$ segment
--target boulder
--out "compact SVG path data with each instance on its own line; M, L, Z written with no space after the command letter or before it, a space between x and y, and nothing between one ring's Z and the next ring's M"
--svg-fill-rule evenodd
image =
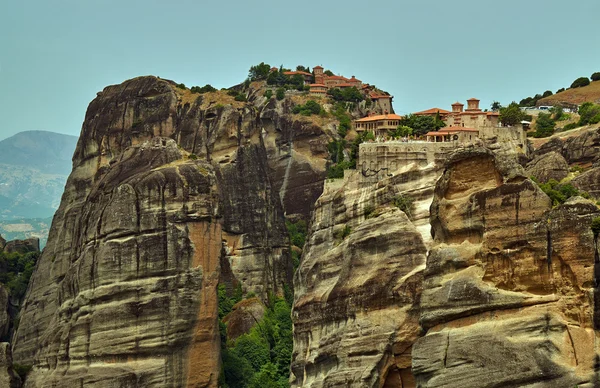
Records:
M559 182L569 174L569 165L559 152L551 151L552 152L537 156L530 162L526 165L526 172L528 176L533 177L539 182L544 183L552 179L553 179Z
M582 173L576 177L570 183L579 190L587 192L595 198L600 200L600 166L591 169Z
M23 254L33 252L40 252L39 238L30 238L23 240L14 240L7 242L3 249L7 253L18 253Z
M259 298L253 297L239 302L233 306L232 310L223 320L227 327L227 340L235 340L241 335L249 333L252 328L264 317L265 311L265 307Z

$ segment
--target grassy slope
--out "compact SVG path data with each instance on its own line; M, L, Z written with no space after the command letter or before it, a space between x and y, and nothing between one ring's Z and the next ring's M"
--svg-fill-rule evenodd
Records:
M600 81L596 81L584 87L569 89L564 91L542 99L538 101L538 105L549 105L551 106L561 102L571 104L575 104L579 105L585 102L589 102L600 103Z

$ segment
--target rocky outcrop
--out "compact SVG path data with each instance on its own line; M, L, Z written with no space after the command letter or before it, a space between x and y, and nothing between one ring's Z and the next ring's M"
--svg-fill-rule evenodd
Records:
M6 244L6 240L0 235L0 250L3 250Z
M536 157L526 165L526 172L528 176L533 177L539 182L543 183L548 182L551 178L559 182L569 174L569 165L560 153L553 151Z
M582 173L573 179L571 182L578 190L584 191L588 193L596 199L600 199L600 166L591 169Z
M364 189L360 187L360 172L351 176L343 183L327 182L324 194L317 200L301 263L295 275L295 299L293 311L294 331L292 370L292 387L329 387L334 386L361 387L370 386L409 387L415 385L411 370L411 348L421 331L418 325L418 307L430 228L421 229L421 220L428 220L428 209L439 170L431 165L421 169L415 165ZM395 202L400 194L410 196L416 200L409 217L397 207Z
M240 336L249 332L257 323L261 321L265 314L265 307L259 298L253 297L239 302L234 305L231 312L223 318L223 323L225 323L227 327L227 337L228 341L237 339Z
M578 164L585 164L592 163L600 159L600 128L592 128L576 135L562 138L558 135L552 138L541 146L535 151L534 156L542 155L553 151L561 154L569 164L577 163Z
M550 201L533 182L527 179L521 167L484 149L473 149L459 152L452 157L436 187L431 216L434 244L428 256L420 308L420 322L426 333L413 347L413 372L419 386L443 387L594 386L596 362L595 280L594 273L598 255L590 228L591 220L600 213L595 205L581 198L575 198L552 210Z
M20 323L13 339L13 354L17 363L34 366L27 378L27 387L70 386L160 387L171 386L215 387L220 369L220 351L216 289L218 283L241 284L243 290L264 297L270 292L282 294L284 285L291 283L292 268L284 216L286 200L280 189L286 185L272 169L274 154L267 140L278 138L277 132L295 120L277 126L263 125L260 113L268 102L250 89L248 103L237 102L221 91L199 95L177 88L174 83L154 77L141 77L103 90L89 106L73 161L74 168L69 178L46 245L33 276L21 312ZM310 160L312 149L319 154L327 135L313 128L300 143L303 157ZM305 191L295 172L288 170L287 187ZM301 170L308 183L319 168ZM273 111L286 115L286 99ZM292 141L305 127L289 135ZM310 161L309 166L319 166L319 162Z
M3 250L7 253L18 253L23 254L33 252L40 252L40 246L38 238L30 238L23 240L13 240L6 243Z
M8 335L10 326L9 302L9 296L8 292L4 286L0 283L0 339L4 338Z
M0 386L7 388L20 388L22 383L20 378L13 369L12 357L9 343L4 342L0 344Z

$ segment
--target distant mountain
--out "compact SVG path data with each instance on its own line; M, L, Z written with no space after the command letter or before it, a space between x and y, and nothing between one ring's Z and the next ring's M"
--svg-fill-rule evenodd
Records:
M0 220L10 220L20 218L45 218L52 217L60 202L65 183L72 166L71 160L78 137L45 131L25 131L17 134L0 142Z

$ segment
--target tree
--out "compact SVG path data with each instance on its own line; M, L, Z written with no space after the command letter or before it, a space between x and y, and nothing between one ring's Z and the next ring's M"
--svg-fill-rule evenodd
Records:
M565 88L561 88L556 91L557 94L562 92L565 91Z
M408 137L412 135L414 131L413 128L406 126L399 125L391 134L391 137L396 139L399 138Z
M502 124L506 126L510 126L520 124L521 121L525 119L525 115L517 103L513 101L513 102L506 107L500 108L500 120Z
M543 137L547 137L553 134L555 129L555 122L550 115L552 114L540 113L536 121L535 126L536 130L533 137L539 138Z
M581 126L591 124L595 124L600 122L600 105L597 105L590 102L586 102L579 107L578 112L580 116L579 125Z
M281 87L276 90L276 96L277 100L283 100L285 97L285 89Z
M253 66L249 69L249 72L248 77L251 81L262 80L267 78L270 72L271 67L270 65L263 62L260 63L260 64Z
M596 72L592 74L591 77L590 77L592 81L600 81L600 72Z
M549 90L548 90L544 92L542 96L542 98L548 97L554 94L553 93L553 92Z
M440 119L436 117L428 116L423 116L410 114L405 116L399 121L399 125L408 127L413 129L415 135L419 136L423 135L428 132L437 130L445 126L445 123Z
M501 106L500 102L496 101L492 101L494 102L491 105L491 110L495 112L499 111L502 106Z
M332 71L328 70L325 70L324 73L325 74L329 76L333 76L334 75Z
M585 77L579 77L571 84L571 88L576 88L586 86L590 84L590 82L589 78Z

